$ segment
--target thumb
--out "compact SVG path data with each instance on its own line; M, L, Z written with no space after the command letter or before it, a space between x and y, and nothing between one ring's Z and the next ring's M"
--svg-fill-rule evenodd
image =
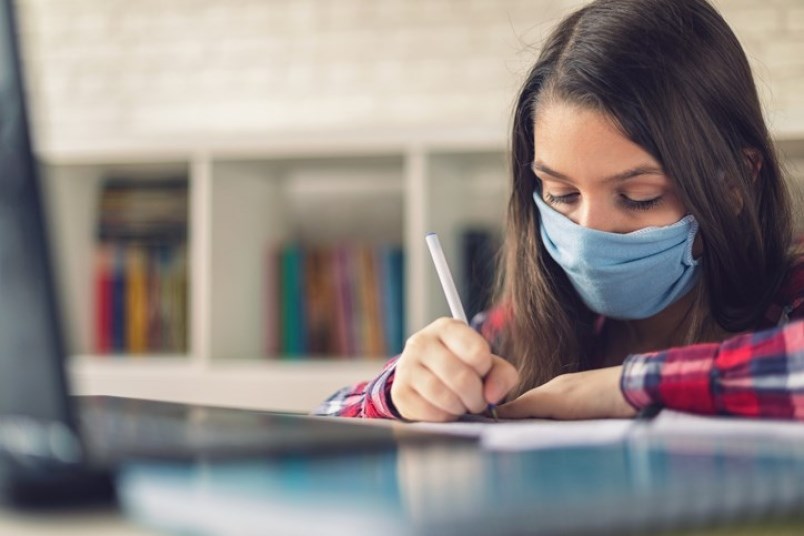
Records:
M501 400L519 381L519 374L516 368L506 360L496 355L492 355L492 365L488 372L484 378L484 383L483 394L486 401L490 403L495 404Z
M497 407L497 413L500 418L509 419L524 419L534 417L533 410L534 403L538 404L539 397L537 390L532 390L528 392L512 401Z

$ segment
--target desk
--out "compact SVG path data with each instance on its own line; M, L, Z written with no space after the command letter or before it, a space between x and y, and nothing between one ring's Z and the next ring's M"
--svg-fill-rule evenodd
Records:
M804 451L796 446L740 445L738 449L712 450L712 444L680 453L660 445L637 443L594 448L578 448L519 453L484 452L472 446L429 445L403 446L393 451L326 457L288 457L283 459L228 462L166 463L131 463L122 468L119 481L124 512L109 508L73 511L24 513L0 510L0 534L72 536L142 536L180 532L259 534L347 534L351 536L366 534L507 534L516 533L563 534L568 530L606 534L651 533L662 527L679 536L792 536L804 533L804 494ZM147 530L145 523L162 529Z
M0 534L19 536L159 536L165 533L145 528L135 524L121 515L118 510L110 510L53 514L22 514L18 512L0 509ZM804 531L804 522L785 522L770 522L741 527L729 526L706 529L666 533L665 536L800 536Z
M88 512L65 514L52 514L40 515L26 514L0 509L0 534L19 536L159 536L165 533L138 526L126 519L118 511ZM717 528L668 533L664 536L800 536L804 531L804 523L786 522L771 522L743 527L728 526Z
M804 534L804 446L764 442L736 445L691 445L686 449L643 441L598 447L560 449L525 452L488 452L471 445L402 446L394 451L327 457L291 457L283 459L189 464L167 463L131 463L121 473L121 498L131 516L171 531L218 533L235 526L244 534L410 535L564 534L569 533L643 534L664 530L698 530L697 534L769 534Z

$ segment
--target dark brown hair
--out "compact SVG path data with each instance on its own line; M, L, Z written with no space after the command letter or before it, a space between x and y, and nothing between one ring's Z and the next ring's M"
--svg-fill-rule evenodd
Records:
M706 313L695 320L685 340L693 342L702 335L704 323L710 320L732 333L757 326L790 265L791 213L789 198L763 116L749 64L737 38L717 11L705 0L596 0L565 18L551 34L524 83L515 106L511 143L512 190L509 202L499 301L509 307L509 318L502 340L502 353L519 366L522 380L513 397L562 373L588 369L592 348L594 315L581 301L562 270L544 250L539 235L539 220L532 196L538 182L530 167L534 157L534 109L544 97L594 109L611 118L624 135L653 156L676 185L680 200L698 221L704 246L699 302ZM742 210L735 206L735 199L742 199ZM762 164L757 174L752 162Z

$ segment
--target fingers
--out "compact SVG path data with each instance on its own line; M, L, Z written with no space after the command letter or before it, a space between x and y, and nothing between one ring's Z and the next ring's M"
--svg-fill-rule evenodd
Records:
M516 368L510 363L504 359L498 356L492 356L492 366L484 380L483 391L483 399L489 403L495 404L501 400L510 390L514 388L519 381L519 374Z
M443 382L444 386L459 397L465 412L480 413L485 409L487 402L483 395L483 381L474 369L456 357L443 346L439 351L430 352L421 360L424 367Z
M450 318L440 318L425 329L435 334L444 346L465 363L474 369L479 377L484 377L489 371L492 365L492 356L489 344L479 333L462 321Z
M441 408L432 403L410 386L411 385L395 381L392 387L392 397L400 414L404 419L416 421L445 422L456 420L458 416L465 412L452 413Z
M481 413L489 402L497 403L517 383L518 375L515 368L500 357L493 355L487 342L481 335L461 321L444 318L436 321L410 337L397 364L395 377L391 390L391 397L401 415L407 419L441 421L454 418L468 412Z

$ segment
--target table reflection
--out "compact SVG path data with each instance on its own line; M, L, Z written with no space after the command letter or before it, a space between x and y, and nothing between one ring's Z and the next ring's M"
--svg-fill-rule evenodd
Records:
M275 459L181 463L131 463L120 475L120 490L125 510L136 518L167 530L204 533L229 532L236 526L243 533L265 533L266 526L277 528L271 533L334 534L497 534L591 532L617 533L691 527L804 514L804 447L794 443L762 442L731 444L638 438L606 447L557 449L520 452L487 452L469 444L400 445L396 450L350 456L287 456Z

